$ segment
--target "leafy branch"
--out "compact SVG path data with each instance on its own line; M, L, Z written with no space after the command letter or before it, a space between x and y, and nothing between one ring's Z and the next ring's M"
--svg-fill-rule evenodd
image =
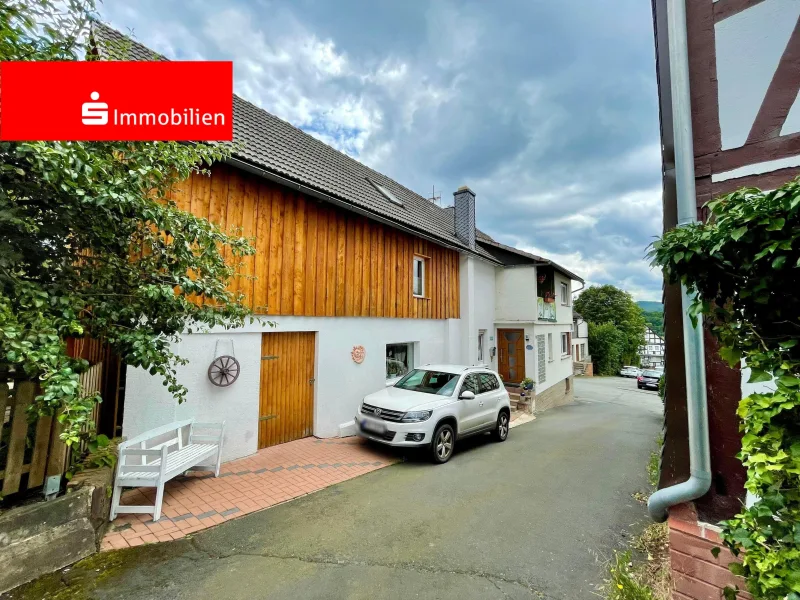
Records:
M747 470L746 488L757 500L723 525L723 541L743 562L730 564L731 571L746 578L750 592L757 598L769 600L800 600L800 344L796 324L800 319L800 297L795 293L800 279L800 182L798 178L769 193L746 187L709 203L710 218L707 223L674 229L653 244L650 253L654 265L662 267L667 282L684 284L698 295L690 314L705 317L706 326L721 342L720 355L734 367L743 361L750 370L750 382L769 382L774 390L753 394L741 400L738 409L743 446L739 456Z

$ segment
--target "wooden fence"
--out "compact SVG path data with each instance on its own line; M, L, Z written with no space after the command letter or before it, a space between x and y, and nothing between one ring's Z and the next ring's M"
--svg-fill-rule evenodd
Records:
M41 416L32 420L28 410L38 391L36 383L28 381L0 381L0 476L3 496L41 487L46 477L64 474L68 464L68 449L60 440L61 426L55 417ZM80 376L81 385L84 393L101 392L103 380L103 362L92 366ZM98 421L99 407L95 406L92 417L93 422Z

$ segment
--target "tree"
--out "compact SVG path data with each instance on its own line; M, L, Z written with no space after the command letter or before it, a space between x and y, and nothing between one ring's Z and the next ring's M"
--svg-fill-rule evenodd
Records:
M625 336L616 325L610 322L599 324L588 322L588 336L589 350L597 370L596 375L613 375L619 372L623 364L623 353L626 342Z
M663 312L657 311L643 311L643 316L647 325L652 331L662 337L664 333Z
M731 571L746 578L752 596L767 600L800 599L800 299L795 291L800 281L800 178L769 192L747 187L709 203L709 222L673 229L652 245L653 264L662 267L667 282L683 284L698 297L688 312L695 319L703 315L707 329L721 341L720 356L736 367L744 359L751 371L750 382L770 382L769 390L742 398L738 408L742 445L739 456L747 470L746 488L756 500L723 526L722 539L742 561L729 564Z
M597 324L613 323L624 336L622 359L626 364L638 364L638 348L644 344L645 322L641 309L635 304L630 294L611 285L593 286L583 291L574 304L574 308L587 322ZM592 356L596 358L592 350Z
M228 155L229 148L199 144L166 143L0 142L0 363L20 376L38 379L42 389L32 408L42 414L57 414L64 426L62 437L69 445L78 440L98 397L83 395L78 376L87 363L68 357L64 340L69 337L90 337L108 342L126 363L160 376L177 401L184 400L187 389L176 380L176 365L186 362L170 349L181 333L215 326L232 327L242 325L249 312L227 288L239 257L255 252L246 239L225 233L208 221L179 210L169 198L173 185ZM25 0L0 7L0 51L2 60L78 60L82 36L95 8L92 0ZM225 253L233 257L226 264Z

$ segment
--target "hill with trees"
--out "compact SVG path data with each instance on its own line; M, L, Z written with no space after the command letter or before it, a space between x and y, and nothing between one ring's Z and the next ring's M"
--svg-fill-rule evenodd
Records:
M663 304L659 302L649 301L640 301L636 303L642 310L645 320L647 324L654 332L663 337L664 333L663 314Z

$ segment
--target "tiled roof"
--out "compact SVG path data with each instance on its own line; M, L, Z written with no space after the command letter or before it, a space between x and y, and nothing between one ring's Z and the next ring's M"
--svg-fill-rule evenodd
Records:
M323 193L383 219L434 238L461 251L474 253L494 263L502 262L480 244L489 244L554 266L566 274L580 281L579 277L547 260L498 243L485 233L477 229L476 238L480 242L473 251L455 236L454 210L441 207L398 183L251 103L235 95L233 99L234 141L238 146L234 156L255 166ZM110 60L169 60L102 23L94 22L91 29L92 47ZM403 207L395 204L378 191L369 180L383 186L403 202Z
M238 96L233 95L234 141L238 146L235 157L263 169L334 197L361 209L432 237L466 252L470 252L469 248L455 236L453 213L424 198L386 176L369 168L352 158ZM108 59L146 60L168 60L102 23L92 23L93 46ZM369 180L386 188L402 202L403 207L393 203L377 190ZM473 252L493 262L497 260L481 248Z
M478 241L479 245L482 244L512 253L529 259L533 261L537 264L542 264L549 265L566 275L572 279L584 283L584 279L558 264L544 257L538 256L498 242L494 240L486 234L482 234Z

